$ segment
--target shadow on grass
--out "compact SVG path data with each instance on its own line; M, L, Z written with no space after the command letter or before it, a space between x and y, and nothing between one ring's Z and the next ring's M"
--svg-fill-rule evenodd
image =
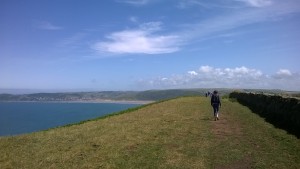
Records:
M285 98L278 96L269 96L260 94L244 93L232 93L230 97L230 101L234 102L238 102L243 105L247 107L254 113L265 119L265 121L273 125L277 128L282 129L286 131L290 134L295 135L299 140L300 136L300 101L296 99L292 98Z
M300 128L298 128L295 126L280 120L277 120L281 118L279 117L277 117L269 116L268 113L264 112L255 111L257 110L246 105L243 106L247 106L253 113L257 114L261 117L265 119L265 121L273 125L274 127L285 130L288 133L294 135L299 139L300 139Z

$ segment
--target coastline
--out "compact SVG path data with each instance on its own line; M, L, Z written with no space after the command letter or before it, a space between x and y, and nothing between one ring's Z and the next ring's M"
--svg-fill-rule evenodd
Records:
M149 104L154 102L156 101L151 101L133 100L106 100L99 99L95 100L82 100L66 101L0 101L0 103L16 102L22 102L27 103L25 102L32 103L108 103L125 104L142 104L140 105Z

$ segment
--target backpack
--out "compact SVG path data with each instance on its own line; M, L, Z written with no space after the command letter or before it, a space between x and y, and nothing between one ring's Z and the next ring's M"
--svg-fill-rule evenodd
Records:
M219 95L212 95L212 103L220 103Z

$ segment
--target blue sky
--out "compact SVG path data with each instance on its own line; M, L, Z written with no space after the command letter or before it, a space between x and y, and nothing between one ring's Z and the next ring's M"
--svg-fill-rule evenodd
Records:
M0 89L29 89L70 91L103 90L138 90L184 88L254 88L296 90L300 91L300 0L294 0L178 0L42 0L0 0Z

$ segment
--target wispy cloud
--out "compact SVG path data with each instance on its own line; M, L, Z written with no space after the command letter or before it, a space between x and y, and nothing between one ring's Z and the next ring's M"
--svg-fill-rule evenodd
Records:
M219 34L244 26L264 22L268 22L276 20L276 18L280 18L287 15L295 13L300 13L300 2L290 0L284 1L272 1L274 2L268 0L264 1L254 0L236 0L238 1L242 1L250 4L255 5L260 8L252 8L236 9L231 12L227 12L220 16L213 17L206 20L202 20L201 22L182 25L182 30L176 33L176 34L186 39L186 41L192 42L194 40L204 39L208 38L212 36L216 36Z
M105 38L108 40L97 42L91 47L100 53L105 52L119 54L135 54L139 53L146 54L154 54L171 53L179 50L179 38L174 35L158 35L157 33L161 28L161 22L151 22L145 23L140 25L138 29L128 30L121 31L112 33Z
M37 28L45 30L59 30L63 29L63 27L55 25L47 21L43 21L41 22L40 22L37 24Z
M272 75L268 75L259 70L255 69L248 68L243 66L234 68L216 68L209 66L202 66L197 70L191 70L184 74L180 74L174 75L167 77L159 77L151 79L144 79L139 81L138 84L146 87L147 88L193 88L197 87L210 88L268 88L276 89L295 90L300 90L300 73L292 73L286 69L282 69Z
M61 46L65 46L76 45L79 43L81 43L82 39L84 39L87 35L87 33L85 33L79 32L81 33L77 33L73 35L62 40L59 45Z
M273 1L271 0L238 0L236 1L240 1L244 2L249 5L255 7L262 7L266 6L271 5Z
M194 7L200 7L204 9L208 9L219 8L217 9L224 8L241 8L238 5L231 1L217 0L212 1L194 0L180 0L177 5L178 8L183 9Z
M132 16L128 18L130 19L129 20L134 23L137 23L138 21L138 17Z
M225 1L217 0L221 3L213 3L196 0L181 0L181 5L196 4L199 6L210 8L225 7L232 4L237 8L229 12L228 10L221 15L198 22L190 23L184 23L178 24L178 28L177 31L171 31L166 27L163 32L170 32L167 34L160 34L162 24L159 22L152 22L141 24L137 29L131 29L121 30L117 32L113 32L105 36L106 39L95 43L92 48L100 53L107 52L116 54L135 53L153 54L168 53L172 53L180 50L184 44L189 44L213 38L220 38L224 37L223 35L233 36L233 34L229 35L228 32L232 32L234 30L244 26L264 22L270 22L287 15L295 13L300 13L300 2L292 0L281 1L277 0L243 0ZM143 1L125 0L120 2L128 3L145 4L149 1ZM129 17L130 22L138 23L136 17ZM230 40L225 42L230 44L234 40ZM245 4L251 7L247 7L241 4Z
M143 5L147 5L145 4L149 3L149 0L116 0L116 2L125 3L138 6Z

